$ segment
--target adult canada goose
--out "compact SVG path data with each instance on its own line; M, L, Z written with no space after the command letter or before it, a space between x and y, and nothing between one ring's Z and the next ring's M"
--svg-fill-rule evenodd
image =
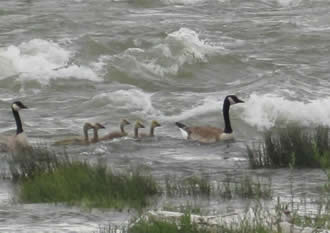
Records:
M237 96L233 95L229 95L225 97L223 104L223 115L225 124L225 128L224 129L208 126L199 126L189 127L179 122L176 122L176 124L179 128L184 138L190 140L199 141L205 143L210 143L222 140L232 139L233 137L232 132L233 132L230 121L229 112L230 106L239 103L244 103L244 101L240 100Z
M145 128L145 127L141 121L139 120L137 120L134 127L134 138L139 138L139 136L138 132L139 128Z
M19 112L22 109L27 109L27 108L23 103L19 101L16 101L12 103L11 107L14 117L16 124L16 135L10 136L4 141L6 141L1 147L3 151L16 151L20 149L29 148L31 148L31 145L30 145L26 136L23 129L22 122L20 117Z
M88 134L88 130L93 128L93 130L95 126L91 123L88 122L83 125L83 137L80 136L66 139L58 141L57 141L53 144L58 145L70 145L75 144L82 145L86 145L90 143Z
M103 129L105 128L102 124L98 123L96 123L92 125L93 131L94 131L94 135L90 142L93 143L95 143L101 140L99 138L98 135L98 131L99 129Z
M160 127L161 126L160 123L155 120L152 120L150 128L150 130L149 134L144 133L140 133L139 137L153 137L154 135L154 131L156 127Z
M120 131L117 131L111 132L108 134L100 138L100 140L111 140L115 138L118 138L127 136L128 134L125 130L124 128L125 126L130 124L130 122L125 119L122 119L120 123Z

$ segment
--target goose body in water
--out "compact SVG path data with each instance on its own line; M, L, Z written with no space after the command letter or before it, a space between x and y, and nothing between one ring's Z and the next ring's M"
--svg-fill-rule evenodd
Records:
M27 108L22 102L18 101L17 101L13 103L12 103L11 107L16 124L16 134L12 136L6 137L3 138L4 143L1 143L1 150L4 151L16 151L20 149L31 148L31 146L28 141L27 137L23 129L22 122L20 117L19 112L22 109L27 109Z
M154 119L151 123L149 134L143 133L141 133L137 136L142 137L153 137L154 135L155 128L159 127L161 126L159 122L155 120Z
M120 123L120 131L117 131L111 132L108 134L100 138L100 140L111 140L113 139L127 136L128 134L125 130L124 128L125 126L130 124L130 122L125 119L122 119Z
M229 112L230 106L239 103L244 103L244 101L240 100L237 96L233 95L229 95L225 97L223 104L223 114L225 125L225 129L208 126L193 126L189 127L177 121L176 124L179 128L184 138L188 140L199 141L199 142L208 143L216 142L222 140L227 140L233 138L233 132L230 121Z
M86 145L90 143L88 133L89 129L93 129L94 127L95 126L91 123L88 122L84 124L83 129L83 137L81 136L74 137L61 140L55 142L54 145L75 145L73 144L80 145Z

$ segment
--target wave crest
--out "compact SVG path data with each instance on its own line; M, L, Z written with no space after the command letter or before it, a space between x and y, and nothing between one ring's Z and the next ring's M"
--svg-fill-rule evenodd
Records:
M330 106L329 104L330 98L313 100L306 103L298 101L291 101L278 96L272 95L271 94L263 95L252 94L245 104L240 106L243 110L240 116L242 120L246 122L250 125L258 128L258 130L268 129L278 124L281 125L285 125L292 122L298 123L304 126L317 125L323 125L330 126Z
M199 37L201 36L196 32L188 28L180 28L180 29L169 34L159 43L147 49L133 48L126 49L124 53L113 57L120 70L123 67L134 67L134 70L129 72L140 72L145 76L151 74L163 77L167 75L177 75L183 67L184 65L189 64L204 63L208 62L208 58L211 56L215 56L224 51L223 47L212 45ZM124 72L128 72L125 68Z
M12 76L16 76L21 80L35 80L45 85L49 83L50 80L59 78L66 79L70 78L83 79L94 81L102 81L91 68L70 63L73 53L63 48L57 43L40 39L34 39L30 41L22 43L18 46L11 45L6 48L0 50L0 56L2 61L0 64L0 80Z

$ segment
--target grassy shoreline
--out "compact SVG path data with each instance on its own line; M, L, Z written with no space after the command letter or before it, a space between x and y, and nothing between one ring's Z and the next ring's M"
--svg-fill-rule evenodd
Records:
M19 185L18 198L21 202L28 203L62 203L70 205L76 205L89 208L113 208L120 209L127 208L142 209L148 205L148 199L160 192L158 185L153 178L147 171L140 168L126 172L118 173L113 172L105 166L101 164L92 165L86 162L76 161L72 161L66 154L59 155L45 148L38 147L31 150L24 150L12 155L9 163L13 180Z
M320 126L313 130L308 129L308 130L298 126L292 125L286 126L288 127L277 129L270 129L264 132L262 142L258 144L254 144L253 146L247 146L247 154L250 166L252 169L265 168L288 168L292 167L299 168L323 168L327 169L330 168L330 150L328 128Z
M140 171L136 171L131 174L115 174L100 165L92 166L86 163L80 162L73 162L56 168L53 172L43 174L30 179L26 179L21 182L20 187L19 199L26 203L64 203L72 205L77 205L90 208L94 207L99 208L112 208L121 209L127 207L138 209L146 207L148 203L147 199L152 196L158 193L157 185L151 176L142 175Z

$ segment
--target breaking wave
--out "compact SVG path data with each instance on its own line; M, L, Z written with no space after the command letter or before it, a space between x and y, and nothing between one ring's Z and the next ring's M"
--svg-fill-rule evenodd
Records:
M90 67L82 65L78 65L71 62L71 60L74 54L61 46L57 43L40 39L34 39L30 41L22 43L17 46L13 45L0 49L0 81L9 77L13 77L22 81L35 80L44 85L48 84L50 80L59 78L62 79L67 79L71 78L95 81L100 81L102 80Z

